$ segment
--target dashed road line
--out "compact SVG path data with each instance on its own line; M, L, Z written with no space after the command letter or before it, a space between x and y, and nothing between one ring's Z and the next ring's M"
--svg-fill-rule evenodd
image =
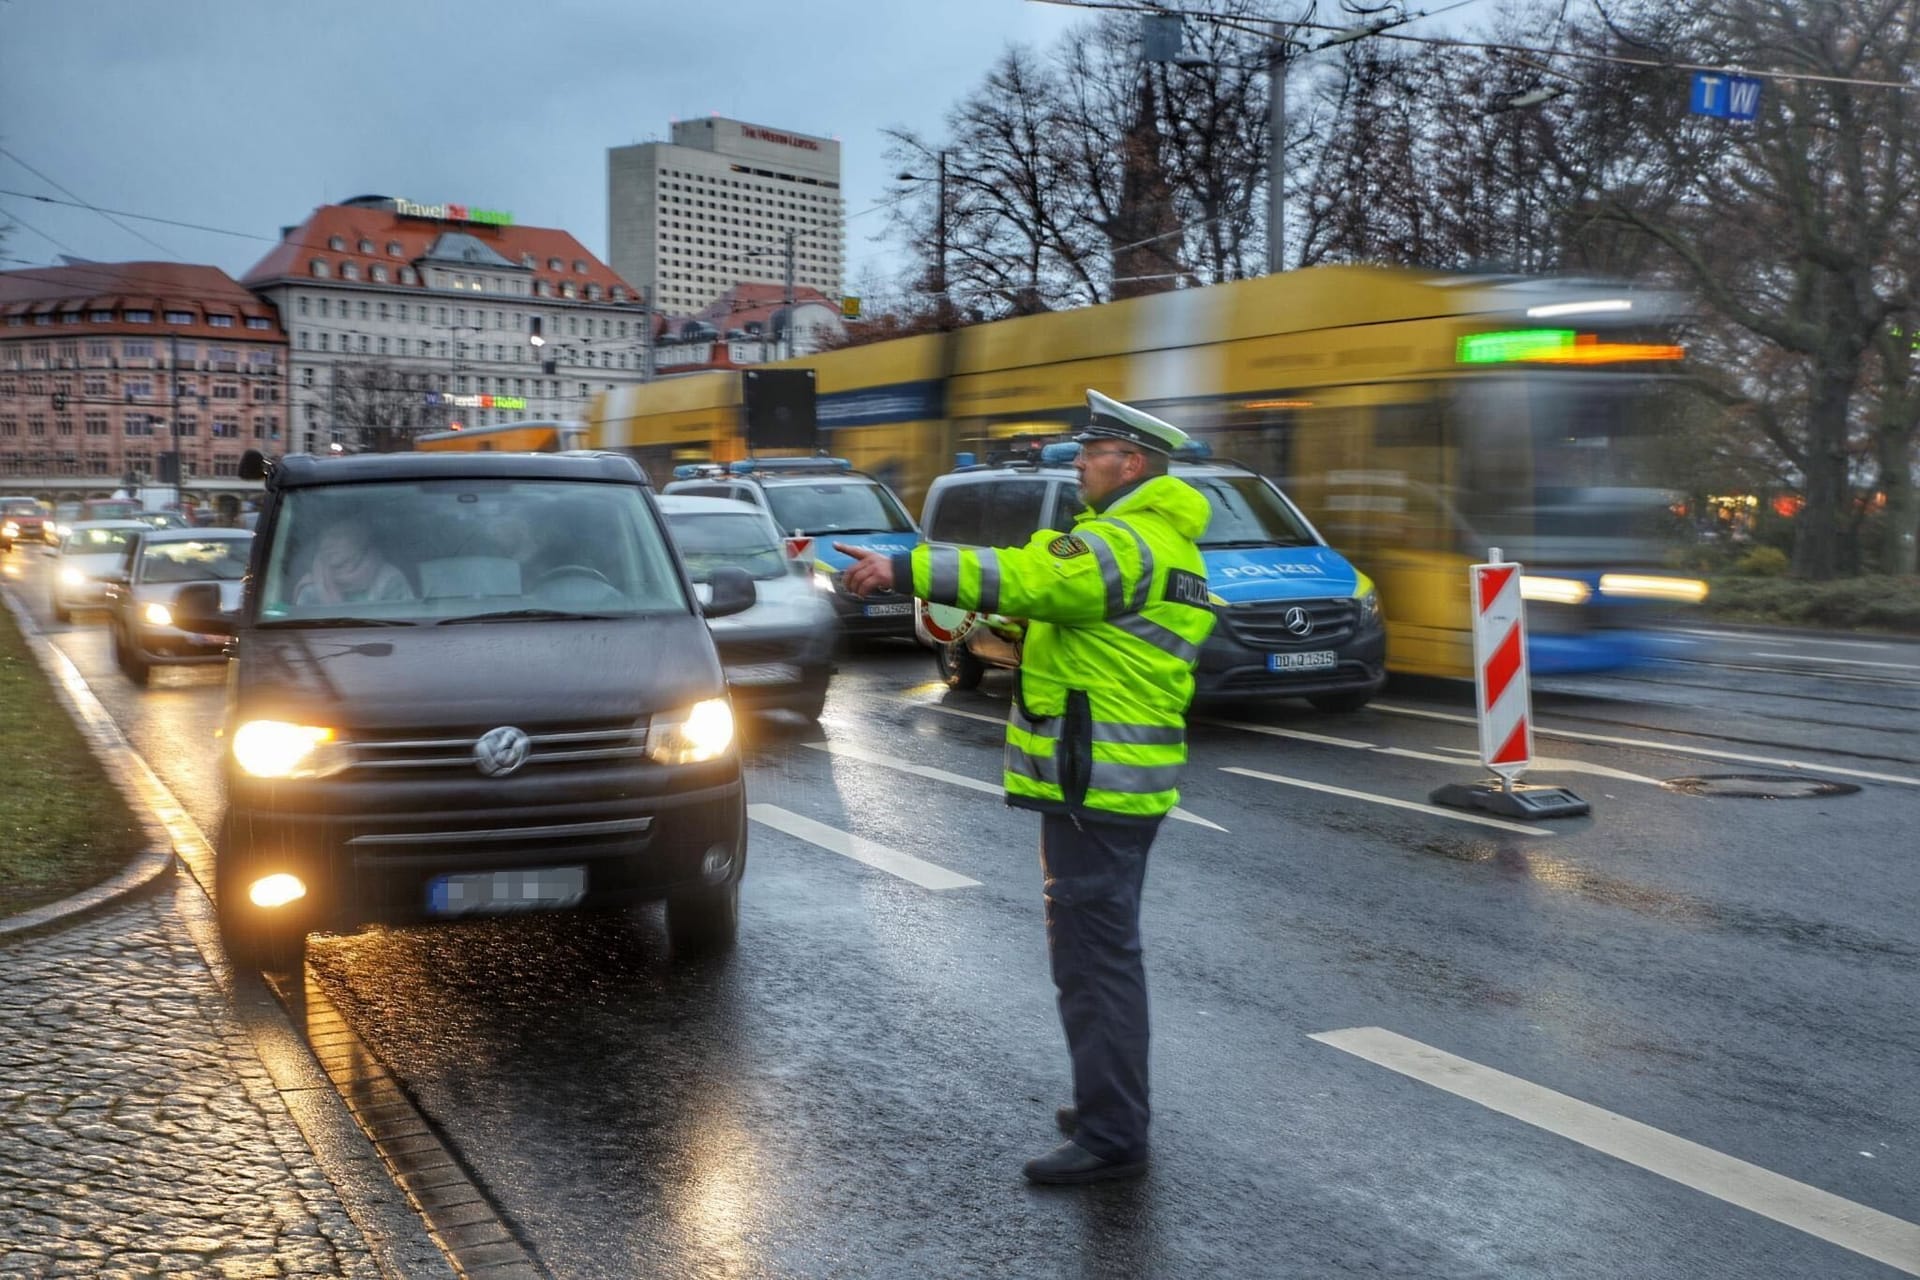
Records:
M748 806L748 815L753 820L814 845L934 891L980 886L980 882L943 867L863 837L849 833L772 804L755 803Z
M1423 803L1404 800L1236 766L1225 766L1219 771L1233 774L1421 813L1449 820L1491 827L1527 835L1544 836L1554 834L1550 830Z
M1680 743L1638 739L1547 728L1536 723L1533 731L1536 738L1543 736L1597 744L1629 747L1671 754L1724 760L1920 787L1920 777L1886 774L1832 765L1728 751ZM1369 708L1385 713L1469 725L1477 724L1472 716L1374 702Z
M1363 1027L1317 1033L1312 1039L1601 1152L1678 1183L1912 1275L1920 1275L1920 1226L1911 1223L1544 1087L1378 1027Z

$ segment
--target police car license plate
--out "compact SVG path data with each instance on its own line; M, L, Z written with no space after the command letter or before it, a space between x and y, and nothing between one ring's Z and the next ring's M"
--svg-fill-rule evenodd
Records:
M1337 654L1333 651L1312 651L1306 652L1270 654L1268 660L1269 671L1279 672L1333 668L1337 665Z
M585 896L586 868L579 866L446 875L434 878L427 886L427 910L434 915L449 916L563 908L577 905Z
M728 665L725 669L726 678L730 684L752 686L797 683L800 678L800 670L796 665L780 663Z
M863 612L866 617L883 617L904 616L910 613L912 606L910 601L871 604L864 606Z

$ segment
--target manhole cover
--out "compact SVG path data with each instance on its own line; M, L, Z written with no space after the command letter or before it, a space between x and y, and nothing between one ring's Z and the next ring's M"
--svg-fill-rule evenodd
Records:
M1663 785L1668 789L1691 795L1727 797L1773 799L1817 798L1853 794L1861 789L1856 785L1794 775L1723 774L1685 777L1668 780Z

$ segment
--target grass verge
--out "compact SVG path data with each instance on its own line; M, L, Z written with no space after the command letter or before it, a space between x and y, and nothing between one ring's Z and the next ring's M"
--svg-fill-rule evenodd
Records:
M146 836L118 789L106 776L23 639L11 612L0 606L0 917L36 907L100 883L115 873L146 847Z
M1920 577L1867 576L1822 582L1812 582L1780 577L1747 577L1729 575L1712 577L1704 612L1728 621L1839 631L1872 631L1920 635Z

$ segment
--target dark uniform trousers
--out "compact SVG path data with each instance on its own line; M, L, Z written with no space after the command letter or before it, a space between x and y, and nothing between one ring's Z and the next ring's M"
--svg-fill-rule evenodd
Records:
M1071 1057L1078 1122L1074 1142L1095 1155L1112 1160L1144 1157L1150 1116L1148 1092L1148 1006L1139 925L1141 897L1149 851L1160 821L1122 823L1097 820L1082 810L1078 824L1068 815L1042 814L1041 850L1050 959L1062 1023Z

